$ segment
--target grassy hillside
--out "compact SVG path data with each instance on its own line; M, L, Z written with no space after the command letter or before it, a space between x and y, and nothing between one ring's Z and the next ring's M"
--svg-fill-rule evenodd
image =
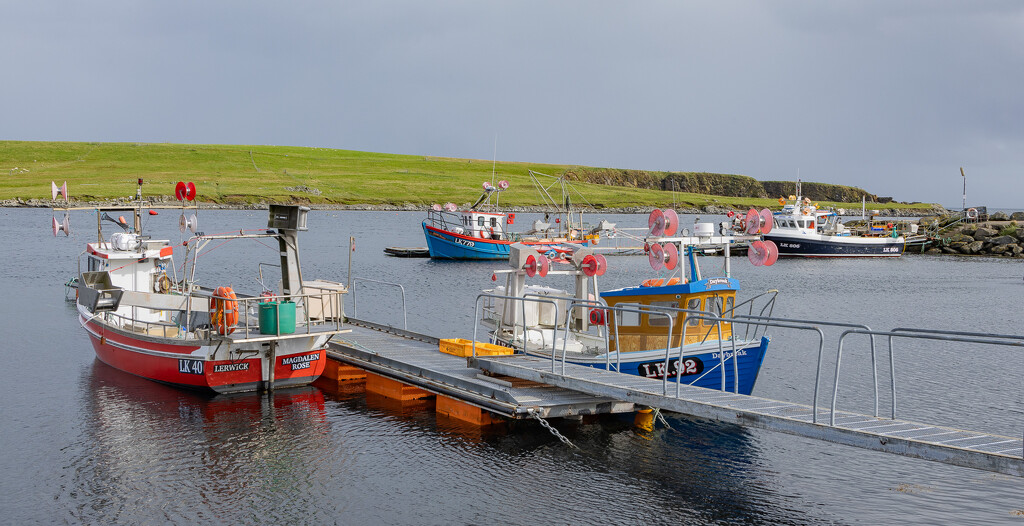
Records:
M320 148L270 146L0 141L0 200L50 199L50 183L67 181L71 197L80 201L103 200L134 195L137 178L145 179L144 194L150 197L172 196L177 181L195 182L200 202L236 205L270 202L293 202L335 205L371 205L424 206L451 201L461 205L472 202L480 195L482 182L491 180L492 161L372 153ZM729 207L778 206L774 198L728 197L581 182L574 185L595 208L660 207L702 207L710 204ZM507 179L512 187L501 195L502 204L510 206L534 206L544 204L529 179L528 168L556 177L568 171L581 172L598 169L559 165L499 162L495 168L494 180Z

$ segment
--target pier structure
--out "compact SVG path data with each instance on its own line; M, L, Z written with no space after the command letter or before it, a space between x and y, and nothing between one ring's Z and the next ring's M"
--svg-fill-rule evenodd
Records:
M817 378L813 403L802 404L691 386L665 378L653 379L524 354L460 356L439 352L439 338L352 318L347 320L352 332L336 337L327 355L334 363L324 375L330 380L366 379L366 390L402 401L436 396L438 413L482 426L510 420L561 418L577 419L589 415L637 412L637 422L651 422L650 408L656 409L949 464L1024 477L1024 438L897 419L895 370L892 360L893 339L920 339L1024 347L1024 337L910 329L879 331L848 325L839 340L834 390L830 405L818 405ZM848 337L857 334L871 337L874 358L874 337L888 338L893 395L890 414L879 416L877 378L874 415L836 409L843 344ZM735 317L730 322L798 327L802 321L756 317ZM803 328L820 332L819 328L807 322Z

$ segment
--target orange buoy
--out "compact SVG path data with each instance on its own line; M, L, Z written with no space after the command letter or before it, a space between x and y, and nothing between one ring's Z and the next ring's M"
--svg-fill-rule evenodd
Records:
M218 287L215 291L213 296L210 300L211 322L217 329L219 334L226 335L233 332L238 321L238 304L235 293L231 287Z

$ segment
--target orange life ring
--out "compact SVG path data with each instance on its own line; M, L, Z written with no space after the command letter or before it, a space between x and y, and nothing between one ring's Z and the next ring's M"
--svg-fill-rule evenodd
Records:
M778 201L780 205L785 205L786 200L785 199L785 198L780 197Z
M218 287L215 291L213 296L210 300L211 322L217 329L219 334L226 335L233 332L238 321L238 303L236 300L236 296L231 287Z

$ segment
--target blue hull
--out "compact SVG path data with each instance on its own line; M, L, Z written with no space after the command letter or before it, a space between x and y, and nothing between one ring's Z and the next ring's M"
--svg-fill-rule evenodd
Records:
M478 238L473 238L430 227L425 222L422 224L430 257L440 259L475 260L491 260L508 259L510 250L508 241L500 241Z
M683 356L684 368L681 383L717 390L722 390L721 364L718 351ZM738 394L751 395L770 340L766 337L762 337L759 345L746 347L736 350L739 356L737 365L739 375ZM663 358L621 362L621 372L651 378L662 378L666 363ZM734 365L732 359L732 352L727 350L725 360L725 391L734 392ZM673 383L676 379L676 358L672 358L669 367L669 381ZM605 363L581 362L572 362L582 365L605 369ZM610 368L615 369L614 361ZM700 364L690 360L699 360Z
M429 226L425 220L422 224L429 253L431 258L440 259L465 260L508 260L510 252L510 245L514 242L509 240L494 240L467 236ZM526 245L540 249L548 247L555 251L566 251L561 246L567 243L588 246L587 241L542 241L540 242L524 242ZM510 234L515 238L516 234Z

